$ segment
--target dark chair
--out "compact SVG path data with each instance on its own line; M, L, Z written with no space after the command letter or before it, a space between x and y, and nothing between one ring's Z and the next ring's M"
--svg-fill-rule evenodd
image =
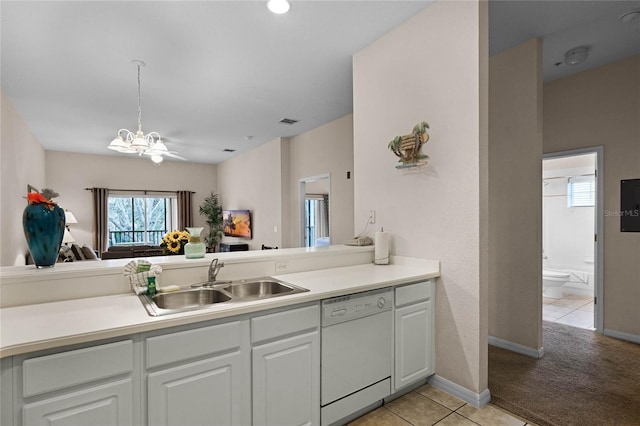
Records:
M276 247L266 246L263 243L262 246L262 250L267 250L278 249L277 245Z

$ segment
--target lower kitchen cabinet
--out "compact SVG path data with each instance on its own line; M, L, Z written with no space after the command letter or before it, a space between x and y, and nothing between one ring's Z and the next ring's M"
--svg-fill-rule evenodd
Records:
M151 426L189 426L201 425L222 426L247 425L250 421L250 366L249 321L245 319L211 324L197 327L189 326L176 328L170 332L160 332L150 333L145 340L146 353L147 415L147 423Z
M134 360L134 342L130 339L66 350L55 353L48 352L13 357L14 383L14 409L9 424L29 426L40 425L54 425L58 426L75 425L134 425L139 423L137 412L139 400L136 396L139 389ZM9 420L3 413L3 423Z
M175 426L205 425L218 426L242 425L242 406L241 401L243 393L242 366L242 357L240 352L235 352L149 374L148 379L148 424L156 426Z
M22 424L26 426L40 425L73 426L81 425L85 426L114 425L133 425L133 395L131 378L99 386L91 387L79 391L24 405L23 410L23 419Z
M253 379L252 400L253 425L268 426L283 426L320 425L320 339L319 335L320 317L319 304L312 305L252 318L252 375Z
M432 294L433 281L429 281L396 288L395 331L395 352L394 389L397 390L428 376L434 373L434 318Z
M253 352L253 425L319 425L320 398L319 393L319 331L309 333L254 347Z

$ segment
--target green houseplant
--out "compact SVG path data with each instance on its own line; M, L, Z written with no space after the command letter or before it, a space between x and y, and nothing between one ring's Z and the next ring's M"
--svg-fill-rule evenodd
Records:
M222 206L220 206L219 195L212 192L204 201L202 205L200 205L199 210L200 215L205 216L209 229L208 235L204 237L205 243L210 252L215 252L218 244L224 235L223 228Z

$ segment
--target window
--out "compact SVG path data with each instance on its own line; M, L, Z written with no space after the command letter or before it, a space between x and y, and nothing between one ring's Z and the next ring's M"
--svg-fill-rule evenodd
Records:
M572 177L568 179L567 203L569 208L578 207L588 207L595 206L595 176L581 176L579 177Z
M108 219L109 225L108 246L140 244L159 245L165 233L176 228L177 220L177 201L175 195L171 197L141 194L136 196L124 195L110 195L108 202Z

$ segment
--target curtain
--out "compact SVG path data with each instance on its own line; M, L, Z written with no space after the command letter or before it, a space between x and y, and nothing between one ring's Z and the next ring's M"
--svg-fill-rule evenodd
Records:
M177 191L178 216L178 229L183 230L187 227L191 227L193 219L192 204L192 191Z
M94 238L93 243L96 250L101 253L107 250L108 234L108 198L109 190L105 188L91 188L93 201L94 229Z
M316 230L315 234L316 238L329 236L329 200L327 194L322 194L321 197L315 198L316 205L315 214L315 218Z

